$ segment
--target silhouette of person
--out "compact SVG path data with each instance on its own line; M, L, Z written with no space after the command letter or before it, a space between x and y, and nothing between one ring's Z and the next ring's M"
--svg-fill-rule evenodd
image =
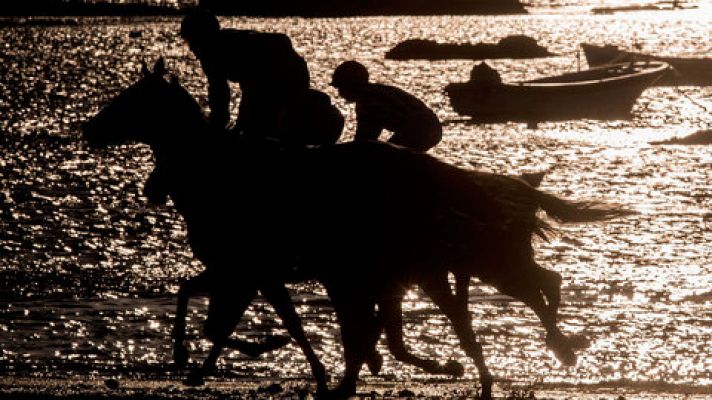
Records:
M493 87L501 84L502 80L500 74L493 68L484 62L481 62L473 67L470 74L470 83L482 86L483 87Z
M323 145L335 143L341 135L345 120L326 93L309 88L310 78L306 62L294 49L288 36L278 33L263 33L250 30L222 29L216 16L203 8L198 7L190 10L181 22L180 33L198 59L208 80L208 99L210 110L208 121L211 132L225 132L230 119L229 111L230 95L229 82L239 82L242 93L237 120L232 130L247 136L275 138L288 145ZM167 197L165 178L163 172L157 168L149 176L144 187L144 194L152 204L165 204ZM165 69L162 60L159 68Z
M224 130L229 121L230 81L239 83L242 94L239 111L234 130L243 134L275 138L285 142L303 142L298 136L303 132L305 106L331 106L330 99L317 96L320 92L309 89L310 79L306 62L295 50L288 36L280 33L266 33L249 30L221 29L218 19L213 14L202 8L196 8L187 13L181 23L180 34L198 59L208 80L208 98L210 109L209 122L212 128ZM343 117L329 114L326 118L331 118L333 123L328 126L335 130ZM335 139L330 140L334 143L342 131L340 127Z
M356 102L357 126L354 141L377 140L384 128L394 133L388 142L424 152L439 143L442 137L442 126L435 113L416 97L397 87L369 82L369 73L363 65L355 61L348 61L339 65L334 71L331 85L338 89L339 95L349 102Z

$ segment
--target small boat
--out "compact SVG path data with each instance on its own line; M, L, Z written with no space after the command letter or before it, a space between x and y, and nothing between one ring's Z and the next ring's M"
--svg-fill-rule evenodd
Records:
M588 63L591 66L598 66L612 63L636 60L652 60L666 62L673 68L655 83L659 86L682 86L686 85L697 86L705 86L712 85L712 58L696 58L662 57L627 51L621 49L613 45L599 46L588 44L581 45Z
M449 84L445 89L450 98L454 110L460 114L472 117L472 122L483 123L515 121L526 122L534 128L538 122L589 118L602 120L629 119L633 105L642 92L662 76L669 68L668 64L661 62L632 62L612 65L550 77L514 83L484 83L477 81Z
M594 14L613 14L621 12L646 11L659 11L682 10L692 9L697 8L697 6L688 2L684 2L677 0L666 0L651 4L635 4L623 6L605 7L600 7L592 8L591 11Z
M667 140L650 142L650 144L655 145L712 145L712 129L706 129L694 133L684 137L675 137Z

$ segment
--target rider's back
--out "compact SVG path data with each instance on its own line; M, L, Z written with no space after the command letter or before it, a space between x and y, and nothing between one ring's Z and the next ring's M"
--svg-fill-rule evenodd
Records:
M249 30L223 29L219 31L210 51L210 56L201 60L204 68L208 74L212 72L223 74L229 80L242 83L243 90L248 89L254 85L258 85L262 91L271 89L283 91L306 91L309 86L309 72L305 61L294 49L288 36L280 33L268 33Z

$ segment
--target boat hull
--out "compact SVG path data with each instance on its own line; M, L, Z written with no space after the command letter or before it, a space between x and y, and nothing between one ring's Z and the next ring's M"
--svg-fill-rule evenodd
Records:
M603 120L630 119L633 105L644 90L667 70L666 64L657 63L657 65L628 73L621 72L611 77L605 77L602 71L592 70L533 81L484 87L469 83L453 83L446 87L453 109L460 114L471 116L473 122L485 123L515 121L526 122L532 124L545 121L555 121L577 119L594 119ZM627 64L617 68L630 68ZM594 78L600 75L599 79Z
M640 53L624 51L619 49L615 46L598 46L587 44L581 44L589 66L599 66L609 64L613 62L621 62L637 60L650 60L668 63L673 68L668 72L659 80L654 84L657 86L707 86L712 85L712 59L706 58L659 57Z

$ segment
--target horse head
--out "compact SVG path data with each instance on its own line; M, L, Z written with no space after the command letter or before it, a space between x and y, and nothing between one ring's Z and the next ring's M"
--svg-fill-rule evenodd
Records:
M100 112L85 123L82 128L83 136L91 146L101 147L128 142L140 142L153 145L162 141L175 139L162 133L174 128L192 126L186 123L189 118L202 119L202 114L199 105L178 81L176 77L166 80L167 71L162 57L158 59L151 72L144 62L142 68L142 77L115 97Z

